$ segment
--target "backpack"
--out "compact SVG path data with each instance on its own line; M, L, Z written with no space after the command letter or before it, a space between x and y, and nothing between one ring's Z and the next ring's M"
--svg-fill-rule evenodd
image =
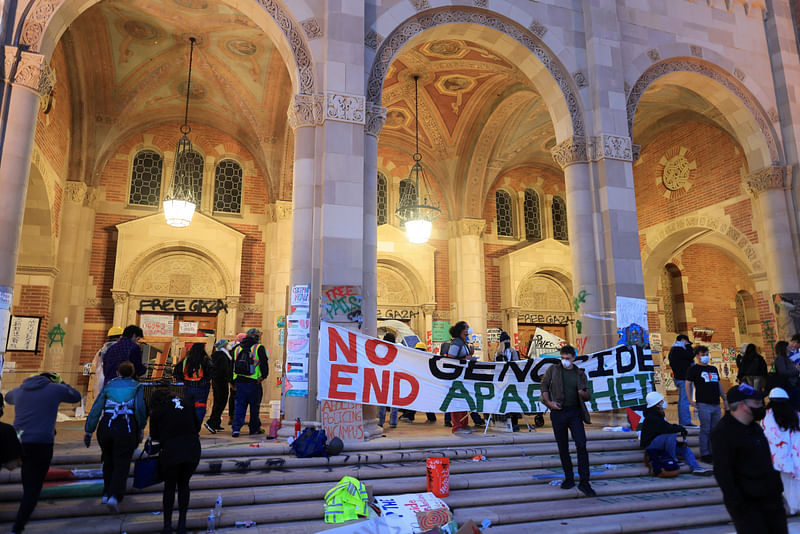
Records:
M190 374L186 373L185 368L185 361L184 363L184 377L185 381L191 382L198 383L202 381L204 377L203 367L202 362L194 372Z
M249 351L244 351L241 346L237 346L235 350L234 363L234 372L238 375L250 376L255 374L255 356L259 344L252 345Z
M304 458L318 456L327 456L327 448L326 444L327 440L324 429L315 429L312 427L306 427L303 431L292 443L290 447L298 458Z
M680 467L676 459L671 457L662 451L654 449L646 449L646 457L649 461L651 473L655 476L661 478L672 478L677 477L680 472Z
M441 356L447 356L448 354L451 343L448 341L446 341L441 344L439 354Z

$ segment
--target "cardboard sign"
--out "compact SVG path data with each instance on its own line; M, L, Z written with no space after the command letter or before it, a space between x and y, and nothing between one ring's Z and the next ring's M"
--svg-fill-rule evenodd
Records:
M321 404L321 422L328 438L338 437L343 440L364 440L362 406L354 403L324 400Z
M196 335L198 331L199 322L179 321L179 335Z
M174 334L174 315L165 315L143 314L140 317L140 327L142 328L144 337L172 337Z

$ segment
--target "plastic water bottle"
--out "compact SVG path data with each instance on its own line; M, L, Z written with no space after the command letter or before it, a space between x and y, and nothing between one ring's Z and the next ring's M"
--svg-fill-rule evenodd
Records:
M215 517L218 521L221 518L222 514L222 496L219 492L215 503L214 512Z
M212 533L216 532L215 527L216 519L213 508L208 516L207 529L206 533Z
M256 522L251 520L246 520L248 521L236 521L235 524L235 528L249 528L255 526L256 526Z

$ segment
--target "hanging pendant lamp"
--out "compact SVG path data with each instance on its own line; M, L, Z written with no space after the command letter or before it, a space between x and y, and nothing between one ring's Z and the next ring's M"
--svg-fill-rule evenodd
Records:
M432 223L441 213L438 202L434 201L430 186L422 164L422 156L419 150L418 90L418 83L419 75L414 75L415 97L415 152L413 156L414 163L407 179L413 184L414 188L407 188L399 202L395 212L398 218L405 227L408 240L415 244L423 244L429 240L432 228Z
M192 182L192 178L199 170L196 165L193 149L188 136L191 130L188 121L188 114L193 56L193 50L196 40L191 36L188 76L187 83L184 124L179 128L182 135L177 144L172 179L169 190L163 201L165 218L168 225L178 228L187 227L191 223L196 207L196 201Z

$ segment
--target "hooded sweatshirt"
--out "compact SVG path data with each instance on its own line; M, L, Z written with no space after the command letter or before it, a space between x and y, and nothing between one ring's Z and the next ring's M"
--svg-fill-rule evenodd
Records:
M5 398L6 402L16 406L14 427L20 435L21 443L54 443L55 425L59 404L63 402L76 403L81 400L81 393L65 383L54 383L46 377L37 375L24 380L21 386L9 392Z

